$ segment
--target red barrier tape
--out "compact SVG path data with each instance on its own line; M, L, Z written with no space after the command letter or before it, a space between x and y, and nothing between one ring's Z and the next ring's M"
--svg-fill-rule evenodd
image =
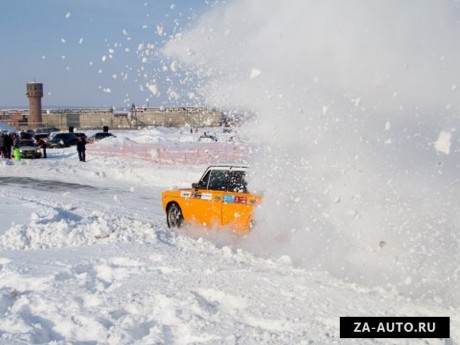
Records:
M125 142L112 145L99 143L87 145L87 154L105 155L127 157L149 161L161 164L211 164L217 162L243 162L248 160L252 151L249 147L238 144L228 143L182 143L165 145L154 143L146 143Z

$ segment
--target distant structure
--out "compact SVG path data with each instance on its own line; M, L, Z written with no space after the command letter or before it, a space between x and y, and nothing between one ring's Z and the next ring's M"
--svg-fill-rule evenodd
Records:
M35 82L28 82L27 85L27 92L26 94L29 99L29 115L28 122L30 128L37 128L41 126L43 121L42 118L42 107L41 100L43 96L43 84Z

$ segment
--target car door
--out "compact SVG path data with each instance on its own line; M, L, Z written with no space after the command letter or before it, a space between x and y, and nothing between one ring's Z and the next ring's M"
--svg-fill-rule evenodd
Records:
M229 172L226 191L222 197L222 226L230 225L237 231L243 231L247 228L250 217L251 218L255 200L252 195L248 193L247 188L246 177L244 168L240 170L236 169Z
M190 209L193 221L208 227L221 227L222 217L221 213L222 209L222 200L226 185L226 177L229 169L210 169L205 174L198 184L197 183L196 188L192 193L190 203Z

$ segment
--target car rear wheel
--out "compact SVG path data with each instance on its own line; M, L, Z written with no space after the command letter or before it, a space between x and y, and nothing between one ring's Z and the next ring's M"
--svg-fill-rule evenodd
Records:
M183 222L183 217L182 212L179 206L175 203L172 204L167 207L167 224L169 228L180 228Z

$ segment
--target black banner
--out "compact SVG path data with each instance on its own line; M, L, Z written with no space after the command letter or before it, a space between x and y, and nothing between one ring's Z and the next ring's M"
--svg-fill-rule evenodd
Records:
M340 317L340 337L343 338L450 338L450 317Z

